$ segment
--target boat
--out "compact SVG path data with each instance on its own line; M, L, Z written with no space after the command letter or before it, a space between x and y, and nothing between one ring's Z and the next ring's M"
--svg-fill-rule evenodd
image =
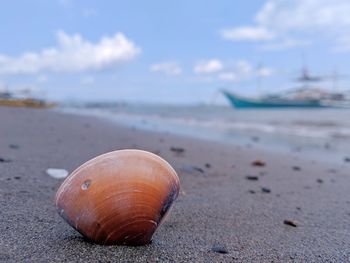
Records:
M309 83L318 82L324 80L320 77L310 76L306 67L303 67L302 76L295 80L304 84L301 87L288 90L282 93L278 93L270 95L266 95L258 97L246 97L227 90L222 90L222 92L229 101L233 107L240 109L259 108L330 108L328 107L337 108L346 108L350 107L350 98L345 93L329 91L324 89L309 86Z
M0 106L19 107L35 108L39 109L44 108L51 108L55 106L55 103L44 101L46 100L25 96L27 97L16 96L12 93L8 91L0 91Z
M295 99L285 98L278 96L269 96L258 98L251 98L240 96L229 91L223 90L222 92L228 99L232 105L236 108L244 109L245 108L319 108L330 107L330 104L324 104L321 100L317 99L311 99L305 98Z

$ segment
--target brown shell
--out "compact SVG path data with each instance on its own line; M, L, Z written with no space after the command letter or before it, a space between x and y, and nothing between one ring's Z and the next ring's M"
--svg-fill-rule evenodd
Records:
M141 245L150 243L152 236L178 195L179 189L179 179L174 169L163 159L152 153L139 150L120 150L101 155L83 164L65 179L56 194L56 207L58 212L69 224L83 235L94 242L101 244Z

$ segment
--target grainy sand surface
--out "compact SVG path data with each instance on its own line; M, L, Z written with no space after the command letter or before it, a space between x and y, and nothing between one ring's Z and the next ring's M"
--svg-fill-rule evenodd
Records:
M275 154L258 150L180 137L162 133L153 133L119 126L97 118L68 115L45 110L34 110L0 107L0 262L7 262L349 262L350 255L350 163L337 166L323 162L303 160L284 154ZM101 153L124 148L136 148L151 151L165 158L178 172L181 182L181 192L167 220L154 235L152 244L140 247L110 246L95 245L87 241L59 217L54 206L54 195L62 181L48 176L45 172L47 168L63 168L71 171L87 160ZM250 164L255 160L265 161L266 166L254 166ZM180 147L186 150L181 154L172 151L170 147ZM285 224L284 220L290 220L296 227Z

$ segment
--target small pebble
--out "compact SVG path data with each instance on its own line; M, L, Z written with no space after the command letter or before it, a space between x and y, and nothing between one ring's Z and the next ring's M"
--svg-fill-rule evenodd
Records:
M204 170L203 169L199 167L193 166L193 170L197 171L201 173L204 173Z
M214 245L212 248L212 251L217 253L224 254L228 254L228 251L225 246L218 245Z
M263 187L261 189L263 193L271 193L271 190L269 188Z
M301 171L301 167L297 166L293 166L292 169L295 171Z
M323 183L323 180L321 179L317 179L318 184L319 183Z
M350 162L350 157L345 157L344 160L344 162Z
M15 176L14 179L19 180L22 178L19 176Z
M257 166L262 167L266 165L266 163L264 161L260 160L256 160L252 162L252 163L253 166Z
M5 159L1 157L0 158L0 163L8 163L12 161L9 159Z
M253 190L249 190L248 192L252 194L253 194L257 193Z
M210 168L211 166L211 164L207 163L205 165L206 168Z
M10 144L9 147L9 148L14 149L19 149L19 145L14 144Z
M248 175L246 177L247 180L256 181L259 179L258 176Z
M294 221L290 220L284 220L283 223L290 226L295 227L297 227L297 225Z
M185 149L180 147L172 147L174 146L170 147L170 150L178 154L184 153L185 151Z

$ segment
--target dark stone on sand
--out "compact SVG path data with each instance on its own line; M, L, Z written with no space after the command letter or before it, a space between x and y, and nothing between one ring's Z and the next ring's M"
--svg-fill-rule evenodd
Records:
M284 220L283 223L290 226L294 227L298 227L297 226L296 222L295 222L291 220Z
M210 168L211 166L211 164L207 163L205 165L206 168Z
M173 153L174 152L178 154L181 154L185 152L185 149L180 147L172 147L174 146L170 147L170 149Z
M203 169L199 167L193 166L193 170L197 171L201 173L204 173L204 170Z
M212 251L218 253L223 254L227 254L229 253L225 246L219 245L215 245L212 247Z
M0 163L8 163L13 161L9 159L5 159L1 157L0 157Z
M252 162L252 163L253 166L257 166L262 167L266 165L266 163L264 161L260 160L256 160Z
M15 176L14 179L19 180L22 178L19 176Z
M257 193L253 190L249 190L248 192L252 194L253 194Z
M250 175L246 175L246 178L247 180L256 181L259 179L258 176Z
M350 162L350 157L345 157L344 160L344 162Z
M261 189L263 193L271 193L271 190L269 188L263 187Z
M186 173L190 173L192 174L194 172L204 173L204 170L202 168L195 166L193 166L189 165L191 166L186 166L182 167L182 169L181 170Z
M318 184L319 183L323 183L323 180L321 179L317 179Z
M295 171L301 171L301 167L297 166L293 166L292 169Z
M10 144L9 147L9 148L14 149L19 149L20 148L19 145L14 144Z
M296 207L297 210L301 210L301 207Z

